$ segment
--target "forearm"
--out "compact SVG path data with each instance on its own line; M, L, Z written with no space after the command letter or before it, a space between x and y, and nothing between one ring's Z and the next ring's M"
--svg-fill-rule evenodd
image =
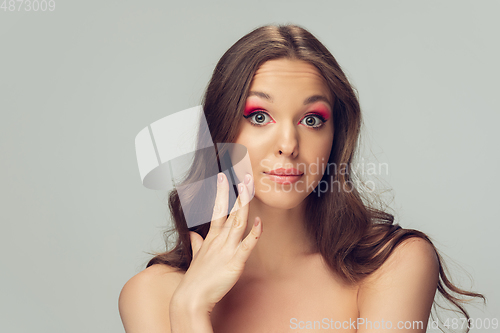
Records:
M183 301L179 300L173 298L170 304L169 313L170 317L171 333L213 333L213 329L211 323L209 313L206 311L196 307L192 304L189 304Z

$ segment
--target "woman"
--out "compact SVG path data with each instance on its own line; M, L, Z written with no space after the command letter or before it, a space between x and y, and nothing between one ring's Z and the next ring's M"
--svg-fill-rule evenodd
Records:
M354 91L335 59L319 41L303 28L289 25L261 27L243 37L223 55L215 69L205 95L203 107L210 133L200 133L199 140L205 140L207 135L216 143L232 142L242 144L248 149L253 171L239 187L238 200L230 215L226 215L230 188L227 177L220 172L213 214L212 222L188 229L181 205L176 189L170 193L169 203L178 237L174 250L154 256L145 269L126 283L120 296L120 313L127 332L283 332L299 329L317 330L335 329L347 332L374 332L383 329L424 333L436 290L468 316L460 304L464 300L452 296L449 291L465 296L485 298L481 295L461 290L450 283L444 272L439 255L427 236L419 231L404 229L393 223L393 216L370 206L359 182L350 171L361 124L360 107ZM205 179L214 174L214 167L203 166L204 157L201 152L195 158L187 180ZM217 151L220 158L227 152Z

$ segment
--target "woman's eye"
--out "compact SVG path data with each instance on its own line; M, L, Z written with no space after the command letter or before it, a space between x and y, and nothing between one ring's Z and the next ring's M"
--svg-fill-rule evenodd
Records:
M307 115L307 116L303 118L302 123L308 127L317 128L321 127L325 122L326 121L322 116L316 115Z
M262 126L270 122L270 117L267 113L263 112L255 112L244 117L248 119L249 119L250 123L255 126Z
M243 117L249 119L251 125L256 126L263 126L268 123L272 122L272 119L266 112L258 111ZM314 128L315 129L319 129L326 121L321 115L311 114L304 117L301 123L308 127Z

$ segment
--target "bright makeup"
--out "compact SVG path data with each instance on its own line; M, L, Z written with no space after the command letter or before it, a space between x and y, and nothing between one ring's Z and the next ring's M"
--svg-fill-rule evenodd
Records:
M308 115L312 114L316 114L321 115L324 119L326 122L330 117L330 112L328 108L324 105L320 103L319 103L312 109L311 113L308 113Z
M264 110L264 108L257 103L253 102L247 102L245 106L244 113L244 115L245 117L256 111Z
M315 115L313 114L320 115L326 122L330 117L330 112L328 108L324 105L322 103L318 103L312 108L312 111L306 114L304 117L306 117L310 115ZM256 111L261 111L265 113L266 113L264 108L257 103L252 101L250 101L246 103L243 115L247 117L251 114Z

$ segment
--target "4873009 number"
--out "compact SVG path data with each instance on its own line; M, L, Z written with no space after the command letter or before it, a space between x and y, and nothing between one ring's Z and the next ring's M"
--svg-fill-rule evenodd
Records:
M450 319L448 318L443 324L444 327L454 329L464 329L466 326L470 329L492 329L496 330L499 325L498 318L469 318L468 320L465 318L456 318Z
M56 5L54 0L4 0L0 6L0 10L13 12L16 11L44 11L42 12L49 11L54 11Z

